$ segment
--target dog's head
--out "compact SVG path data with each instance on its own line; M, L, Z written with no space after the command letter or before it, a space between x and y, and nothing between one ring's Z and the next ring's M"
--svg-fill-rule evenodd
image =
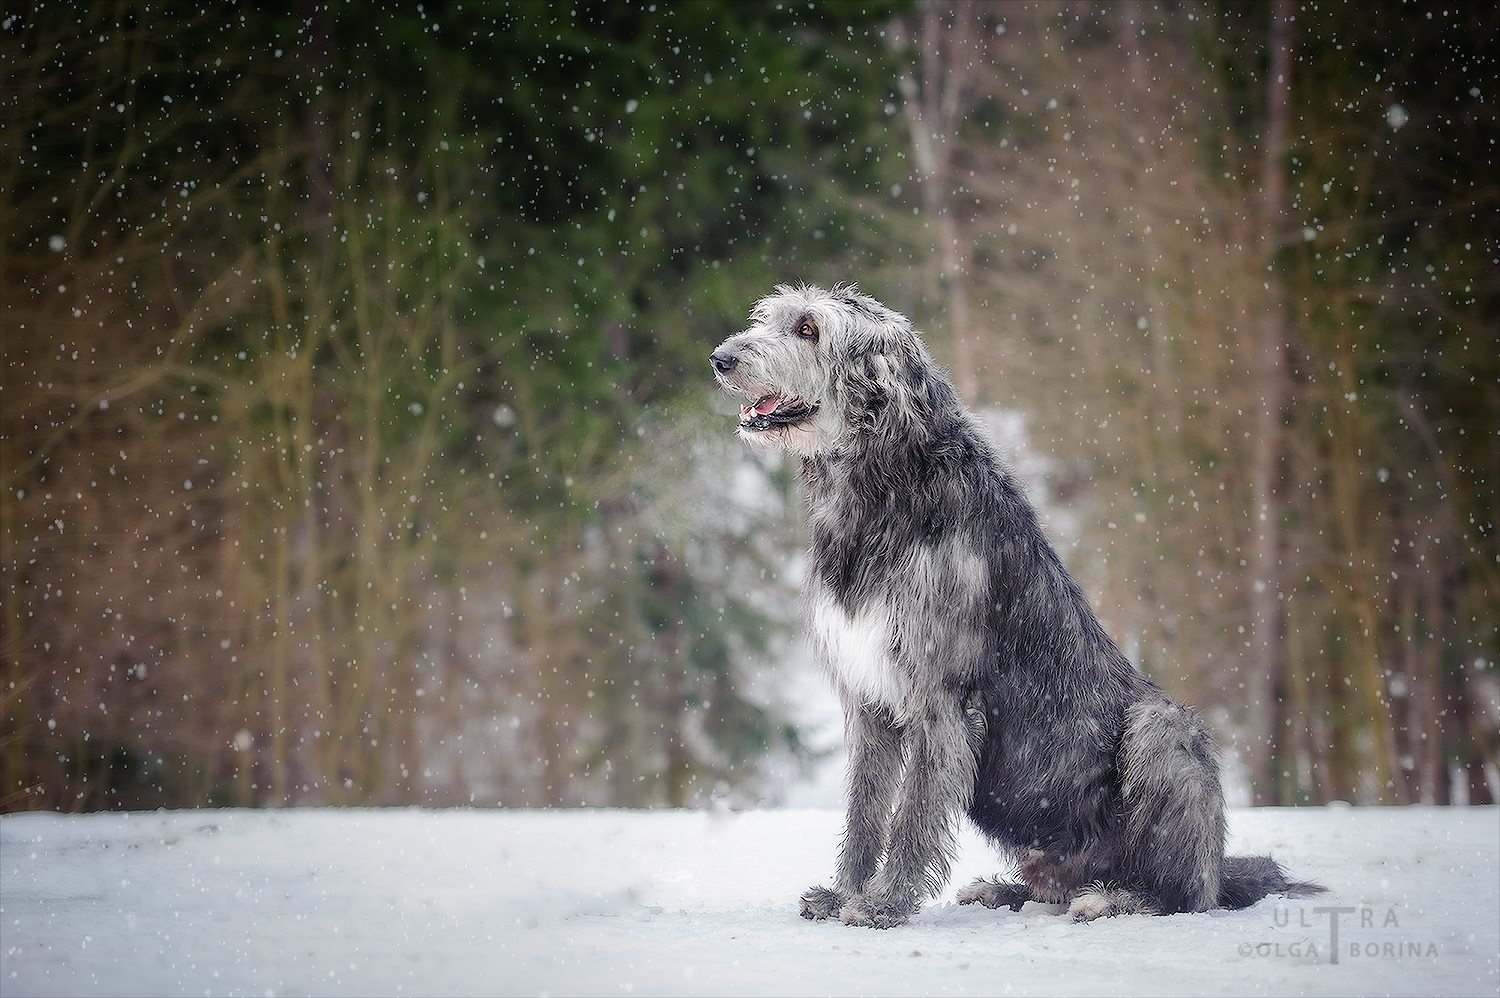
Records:
M900 387L896 369L909 366L902 359L922 350L906 319L848 285L826 289L780 285L752 308L750 327L725 339L709 357L720 387L740 401L739 435L751 443L780 447L806 456L831 449L880 411Z

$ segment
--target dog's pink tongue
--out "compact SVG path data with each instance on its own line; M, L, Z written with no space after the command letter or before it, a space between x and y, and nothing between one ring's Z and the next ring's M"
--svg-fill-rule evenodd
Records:
M758 414L763 415L767 415L774 411L783 400L781 396L771 396L757 403L753 411Z

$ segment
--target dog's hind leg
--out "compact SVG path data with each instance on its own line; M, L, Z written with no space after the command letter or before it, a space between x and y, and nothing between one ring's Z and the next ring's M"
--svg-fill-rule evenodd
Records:
M1129 708L1119 752L1122 801L1125 813L1125 842L1119 870L1122 881L1146 896L1149 906L1162 913L1205 911L1219 906L1226 824L1224 803L1212 737L1193 712L1164 698L1143 700Z
M962 705L955 700L939 699L907 725L908 760L890 833L890 845L884 865L862 893L848 901L839 914L846 924L885 928L905 922L916 909L922 898L937 893L946 881L954 840L955 822L971 798L975 776L975 756L970 746L969 729Z
M1020 911L1027 901L1034 900L1030 891L1024 884L1000 881L997 877L993 879L979 878L958 891L956 897L959 904L979 903L990 909L1008 907L1013 911Z
M846 699L846 741L849 758L847 777L848 800L845 832L842 840L834 888L811 887L801 898L801 915L809 919L824 919L837 915L848 899L862 892L875 874L886 846L892 799L900 776L902 761L901 735L886 709L863 705Z

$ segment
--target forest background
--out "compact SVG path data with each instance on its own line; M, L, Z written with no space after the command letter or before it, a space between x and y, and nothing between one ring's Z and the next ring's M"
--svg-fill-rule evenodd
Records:
M789 672L807 667L795 630L803 530L789 462L746 453L733 437L733 406L711 393L706 355L774 283L852 280L915 320L1047 514L1049 530L1122 647L1172 694L1200 706L1218 731L1239 785L1255 802L1491 803L1500 787L1500 555L1494 523L1500 456L1500 188L1496 7L1403 3L574 3L210 6L187 16L142 3L46 4L0 15L0 253L0 561L0 810L303 804L671 805L781 800L786 763L813 759Z

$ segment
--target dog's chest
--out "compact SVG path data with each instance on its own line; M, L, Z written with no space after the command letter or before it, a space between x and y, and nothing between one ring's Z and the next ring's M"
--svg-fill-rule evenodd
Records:
M820 659L840 685L863 704L885 706L900 718L910 699L910 682L892 657L892 617L889 609L877 601L869 601L853 614L849 614L826 587L816 584L810 594L810 623L813 642Z

